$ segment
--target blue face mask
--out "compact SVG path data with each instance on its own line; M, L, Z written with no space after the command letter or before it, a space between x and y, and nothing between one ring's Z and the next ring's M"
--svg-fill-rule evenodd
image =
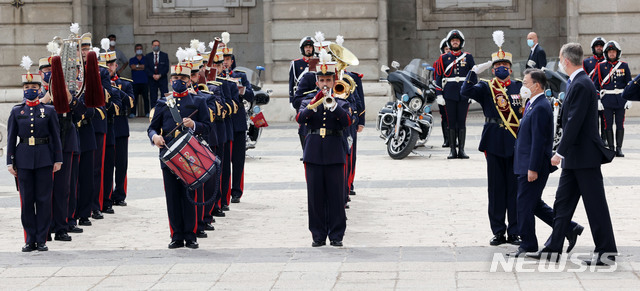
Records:
M187 89L187 82L180 80L175 80L173 81L172 82L172 87L175 92L180 93L185 92Z
M25 98L30 101L32 101L38 98L38 90L36 89L26 89L28 90L24 90L24 98Z
M51 72L46 72L42 74L44 75L43 80L44 82L49 83L51 75Z
M509 68L505 66L500 66L496 68L495 69L495 76L502 80L506 79L510 75Z
M534 45L534 44L533 40L529 39L527 40L527 44L529 47L533 47Z

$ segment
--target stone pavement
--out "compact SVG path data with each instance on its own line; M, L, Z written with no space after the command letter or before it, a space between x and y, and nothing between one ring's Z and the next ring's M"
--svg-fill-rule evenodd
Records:
M396 161L387 156L384 144L371 122L360 137L355 196L347 211L348 225L343 247L310 248L311 236L307 229L306 192L300 148L294 123L276 123L265 129L256 149L247 152L245 194L240 204L232 204L226 218L217 218L216 229L205 239L199 239L200 250L168 250L169 231L157 150L150 145L145 134L147 122L143 117L133 121L130 141L129 186L128 207L115 207L116 213L95 221L81 234L72 234L73 242L49 242L50 252L20 253L23 237L19 216L19 200L12 178L6 170L0 172L0 290L106 290L110 289L267 290L447 290L451 289L538 290L551 288L587 290L640 288L640 229L637 225L639 198L640 118L628 118L624 151L627 155L602 168L620 256L616 271L603 273L603 267L576 272L568 269L579 266L568 262L561 272L547 273L537 271L538 265L524 266L529 272L519 272L503 267L490 273L493 256L515 250L514 246L489 247L488 242L491 237L487 215L486 169L483 155L476 150L482 125L480 116L473 112L469 117L467 153L472 157L468 160L447 160L448 150L441 148L442 139L439 125L427 145L434 148L422 148L404 160ZM574 219L586 227L573 253L587 253L593 249L593 243L583 207L580 203ZM551 177L543 197L547 203L552 204L559 175L557 171ZM551 229L538 221L538 235L541 241L549 235Z

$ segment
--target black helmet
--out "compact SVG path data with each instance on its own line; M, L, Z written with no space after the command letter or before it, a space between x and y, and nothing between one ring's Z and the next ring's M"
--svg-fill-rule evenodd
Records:
M301 39L299 47L302 55L308 57L312 56L315 52L315 47L313 50L311 54L309 55L305 55L304 48L305 46L310 45L313 47L314 46L314 42L313 38L309 36L306 36Z
M440 43L440 48L441 54L444 54L444 48L447 47L447 39L445 38L443 38Z
M615 41L610 41L605 44L603 53L607 61L614 62L618 60L619 60L621 53L621 48L619 44ZM610 51L611 50L616 50L617 52L615 59L610 59L608 56L608 51Z
M595 46L600 45L604 47L606 40L603 38L599 36L597 37L596 37L592 40L591 45L592 53L595 55L597 55L595 50Z
M463 34L459 30L455 30L455 29L449 32L446 38L446 43L449 48L452 49L451 42L452 39L456 38L460 40L461 41L460 48L462 48L464 47L465 39Z

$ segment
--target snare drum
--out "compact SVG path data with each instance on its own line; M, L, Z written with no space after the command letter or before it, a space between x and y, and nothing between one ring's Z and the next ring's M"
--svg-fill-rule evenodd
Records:
M220 164L219 159L213 154L209 148L201 143L199 139L192 135L188 130L180 134L168 144L165 151L161 151L160 155L160 159L191 191L203 185L207 180L216 175L216 164Z

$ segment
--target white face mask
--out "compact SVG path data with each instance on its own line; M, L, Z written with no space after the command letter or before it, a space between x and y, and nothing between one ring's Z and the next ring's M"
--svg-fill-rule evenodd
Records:
M562 74L567 74L565 65L561 62L563 61L559 61L558 64L559 72L564 73Z
M532 94L531 90L527 87L523 85L520 90L520 95L521 99L528 99L530 98Z
M110 41L110 46L115 46L116 45L116 41Z

